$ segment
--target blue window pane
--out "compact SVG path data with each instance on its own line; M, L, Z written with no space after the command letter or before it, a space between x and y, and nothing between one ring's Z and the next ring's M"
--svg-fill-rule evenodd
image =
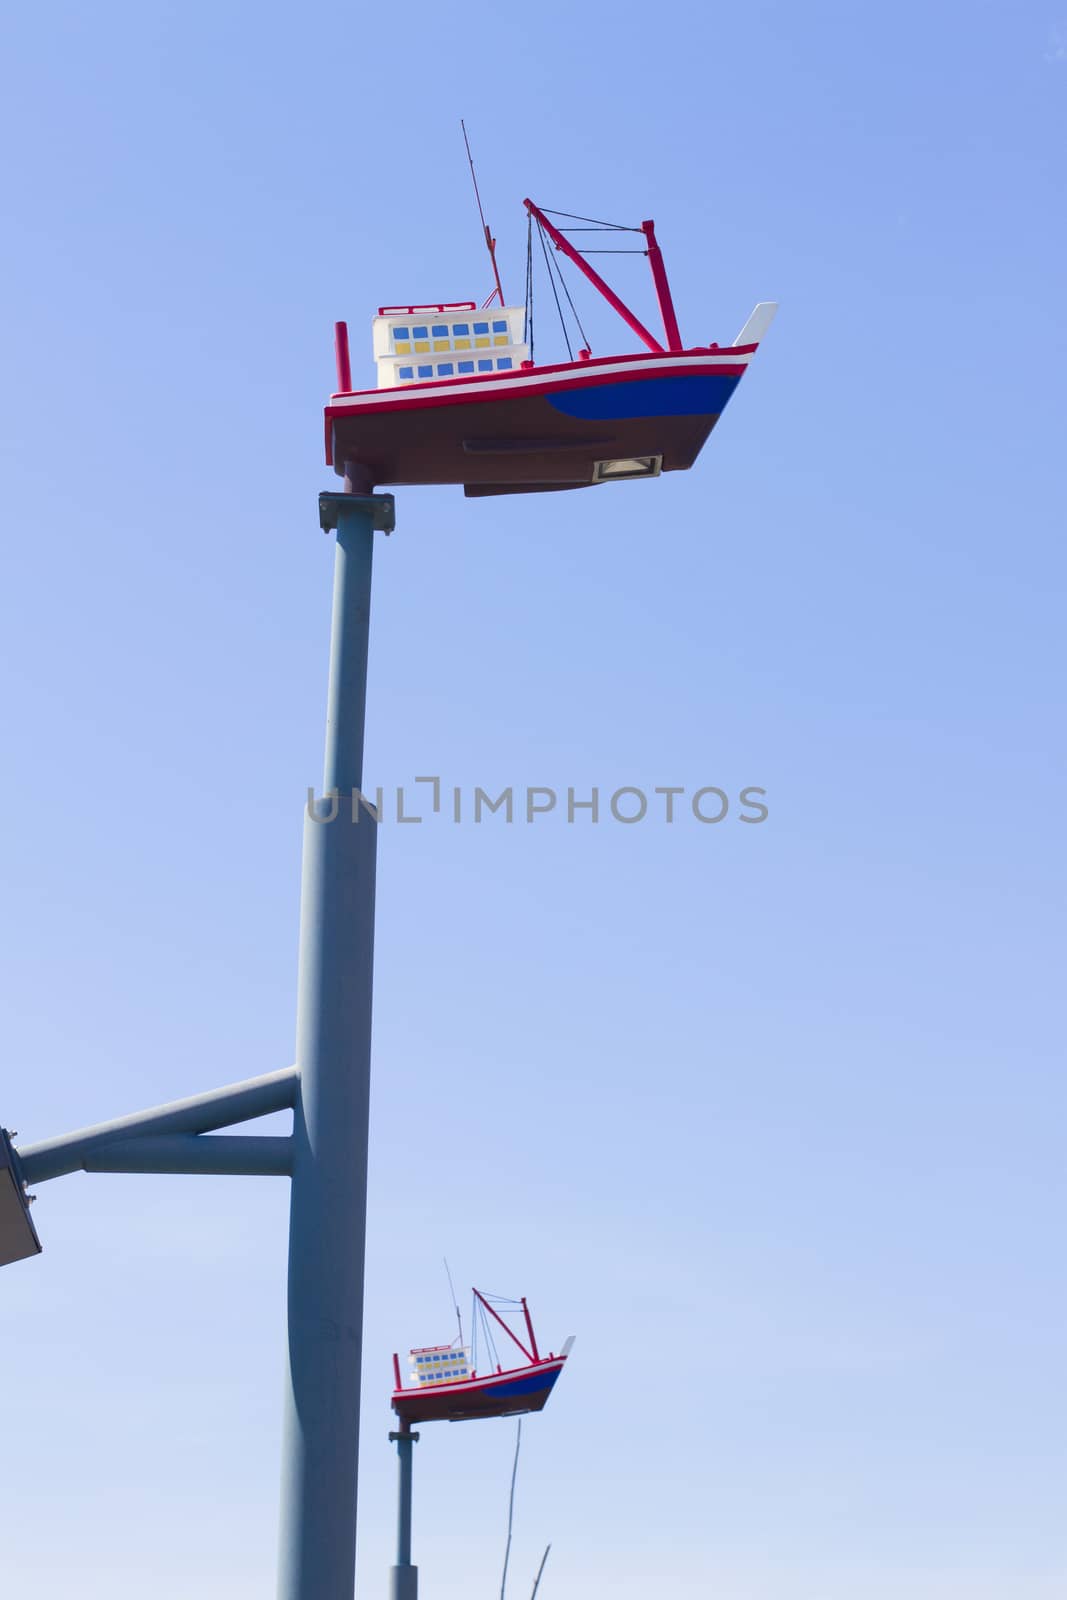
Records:
M454 372L454 368L453 363L440 363L437 370L439 376L452 376Z
M393 332L394 339L399 340L407 340L409 337L409 329L405 327L394 327Z
M493 371L494 362L490 359L480 359L478 362L478 371Z
M412 328L412 336L417 339L424 339L428 337L428 330L427 326L418 326Z
M433 337L447 337L449 331L447 325L432 325L432 333Z
M411 380L414 376L414 371L412 366L401 366L398 370L398 375L401 380Z
M489 326L488 322L474 322L474 333L477 335L484 335L489 333Z
M469 324L465 323L458 323L453 325L453 334L456 336L469 336L470 330Z
M492 329L494 333L508 333L508 322L505 320L498 320L493 322Z
M458 361L458 372L461 374L474 372L474 362L470 360Z
M421 378L431 377L433 374L433 369L432 365L420 365L418 368L418 376Z
M498 358L497 365L499 369L511 369L513 365L513 360L509 357Z

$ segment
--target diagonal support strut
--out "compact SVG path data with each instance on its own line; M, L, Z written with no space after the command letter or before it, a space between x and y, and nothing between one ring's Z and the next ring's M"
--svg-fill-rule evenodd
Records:
M135 1166L111 1167L92 1165L107 1147L147 1144L154 1136L199 1135L293 1107L298 1091L298 1072L294 1066L178 1101L172 1102L19 1148L16 1153L24 1182L37 1183L79 1170L96 1171L246 1171L241 1154L232 1148L243 1143L267 1144L267 1140L230 1139L226 1141L234 1167L193 1166L188 1168L169 1166L160 1168ZM190 1160L210 1162L213 1158L209 1150L193 1156L191 1143L182 1146ZM269 1159L276 1163L279 1155L276 1149ZM222 1159L222 1152L216 1150L214 1159ZM278 1139L277 1144L288 1144L288 1139ZM249 1151L245 1159L252 1160L254 1153Z

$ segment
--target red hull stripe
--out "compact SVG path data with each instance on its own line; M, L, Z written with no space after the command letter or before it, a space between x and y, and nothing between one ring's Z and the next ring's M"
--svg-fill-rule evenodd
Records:
M551 377L560 374L572 373L580 377L601 368L623 363L644 365L670 362L672 370L678 370L681 362L714 363L715 370L732 371L739 358L746 358L741 364L743 370L758 348L757 344L717 349L699 349L677 352L643 352L595 358L586 361L549 364L532 368L515 368L508 375L479 373L444 379L423 379L409 386L420 389L433 386L488 382L491 375L495 381L507 382L516 378ZM375 389L359 391L336 391L330 400L352 399L396 393L395 389Z
M392 400L376 404L331 404L324 409L327 422L339 417L399 413L436 406L496 402L519 396L532 397L585 387L601 387L612 383L641 381L652 378L680 376L677 368L647 368L635 373L632 369L599 375L594 385L584 376L542 383L523 384L521 388L509 389L510 380L505 378L464 397L463 386L480 381L476 378L435 380L419 386L420 392L404 400ZM744 365L715 363L714 367L701 369L723 376L741 377L747 369ZM396 394L396 390L364 392L372 394ZM432 388L444 391L432 394L421 392Z
M731 360L741 357L751 358L758 349L758 343L741 346L695 348L676 352L664 351L655 352L647 351L590 358L582 361L539 365L534 369L515 368L513 375L531 375L532 370L547 375L572 371L585 372L621 362L654 363L668 359L673 362L686 358L697 360ZM468 381L470 380L424 380L437 382ZM352 393L380 393L378 389ZM472 357L477 358L479 351L472 351Z

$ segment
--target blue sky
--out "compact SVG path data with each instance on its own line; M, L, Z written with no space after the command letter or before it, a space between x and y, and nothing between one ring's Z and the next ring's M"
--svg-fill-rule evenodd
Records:
M349 319L356 373L372 384L369 320L379 303L481 297L489 290L457 121L466 115L509 295L522 297L523 199L625 221L655 216L688 341L730 340L757 299L781 300L779 320L695 471L571 496L466 503L456 488L403 491L396 535L377 548L367 778L389 787L435 772L449 785L766 787L768 822L384 826L380 846L360 1592L383 1593L394 1517L387 1398L392 1350L449 1337L444 1253L459 1283L530 1296L543 1341L579 1340L551 1407L525 1429L510 1593L523 1594L550 1539L543 1600L681 1592L744 1600L1047 1600L1066 1585L1062 1241L1062 771L1051 749L1062 708L1066 11L1045 5L617 5L311 10L234 3L79 7L10 7L3 25L7 322L0 423L6 539L0 617L4 688L2 1121L29 1140L289 1063L292 1049L301 805L320 772L332 551L315 524L333 320ZM252 1600L273 1590L284 1312L285 1182L81 1176L39 1186L43 1257L3 1273L5 1578L47 1600L105 1581L112 1600ZM513 1430L425 1428L416 1463L416 1550L426 1594L449 1600L498 1590ZM630 348L629 334L582 293L597 354ZM619 263L617 283L651 316L639 263Z

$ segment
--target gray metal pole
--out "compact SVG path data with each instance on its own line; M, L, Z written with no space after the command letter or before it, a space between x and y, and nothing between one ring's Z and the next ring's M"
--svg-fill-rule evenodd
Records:
M389 1438L397 1444L398 1468L397 1562L391 1570L390 1600L417 1600L418 1584L418 1569L411 1562L412 1495L413 1475L413 1444L420 1437L406 1426L398 1432L390 1433Z
M335 821L326 805L304 823L296 1062L301 1079L294 1114L288 1286L288 1342L278 1600L352 1600L355 1562L357 1476L365 1231L376 824L351 798L361 785L373 531L392 526L392 497L347 494L321 497L324 526L337 526L325 772L325 788L340 791Z
M258 1176L290 1176L292 1140L287 1136L242 1136L177 1134L123 1139L94 1149L84 1157L84 1170L93 1173L123 1173Z

